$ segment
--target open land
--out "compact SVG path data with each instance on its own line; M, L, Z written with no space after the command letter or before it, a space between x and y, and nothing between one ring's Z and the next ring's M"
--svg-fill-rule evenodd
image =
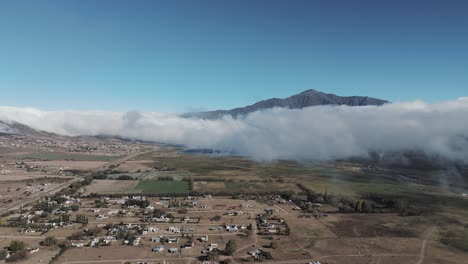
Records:
M465 176L454 180L439 178L443 171L408 168L389 168L361 161L340 161L324 163L301 163L290 161L256 162L243 157L211 155L195 155L183 152L182 148L108 138L46 136L33 138L1 135L0 173L0 248L8 248L13 240L24 242L27 253L18 263L155 263L238 263L259 261L278 264L318 262L322 263L415 263L465 263L468 259L468 198L465 194L468 183ZM227 249L227 243L236 245ZM54 243L45 244L46 238Z

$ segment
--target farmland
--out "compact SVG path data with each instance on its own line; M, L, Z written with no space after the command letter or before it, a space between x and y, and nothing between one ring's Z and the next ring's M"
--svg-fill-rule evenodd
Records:
M139 190L143 193L153 194L176 193L189 193L189 185L187 181L175 181L153 180L140 180L136 186L135 189Z
M96 153L55 153L45 157L36 156L35 151L21 151L15 154L7 154L3 169L5 174L0 176L1 204L6 207L25 192L30 192L21 215L19 210L4 216L1 221L7 225L0 227L0 246L7 246L14 238L24 241L29 248L39 248L40 252L32 253L24 263L49 260L58 253L58 247L46 247L39 244L48 236L54 236L60 244L68 245L60 256L56 257L55 263L93 263L97 261L108 263L136 262L160 263L164 262L187 264L212 256L211 251L215 252L218 261L228 259L234 263L257 261L287 263L307 263L311 260L332 264L337 263L462 263L467 257L467 236L465 230L468 223L468 199L461 195L463 182L452 182L441 188L434 180L438 172L426 172L405 170L389 171L365 163L340 161L315 163L287 161L260 162L237 156L191 155L173 147L145 145L125 156L111 154L109 160ZM76 187L64 188L60 193L42 194L49 188L59 187L70 180L75 180ZM224 249L229 240L237 241L237 249L232 256L225 254ZM22 215L35 219L34 225L14 220ZM62 226L50 228L50 223L65 219L69 221ZM156 246L165 246L162 252L151 252ZM50 199L62 204L49 206ZM211 244L220 246L220 250L212 249ZM176 247L178 253L169 252ZM168 243L169 238L177 240Z
M67 153L45 152L34 152L25 154L19 156L20 159L35 160L46 160L50 161L63 160L88 161L108 161L113 160L119 158L118 156L113 156L95 155L76 153Z

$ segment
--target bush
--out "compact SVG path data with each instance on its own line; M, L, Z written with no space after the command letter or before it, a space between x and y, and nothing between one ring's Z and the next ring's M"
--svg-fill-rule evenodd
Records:
M189 211L185 208L182 208L178 210L178 213L183 214L185 214Z
M11 242L9 247L10 251L15 252L20 251L24 249L25 249L25 243L22 241L15 240L11 241Z
M5 259L7 255L7 251L3 249L1 249L0 252L0 260L4 260Z
M21 250L14 252L16 253L11 254L9 258L6 259L6 262L13 262L21 260L26 258L27 257L27 253L26 249L21 249Z
M118 180L134 180L134 178L128 175L122 175L116 178Z
M49 236L45 238L42 244L45 246L53 246L57 244L57 239L55 237Z
M79 210L80 206L78 204L74 204L70 206L70 209L75 212Z

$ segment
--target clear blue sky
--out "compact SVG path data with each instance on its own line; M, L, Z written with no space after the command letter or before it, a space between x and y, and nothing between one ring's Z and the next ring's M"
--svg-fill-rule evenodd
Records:
M341 95L366 95L396 101L422 99L431 102L468 96L468 1L398 1L335 1L331 0L315 1L195 1L118 1L114 0L86 1L20 1L0 1L0 105L30 106L48 110L76 109L131 110L178 112L188 110L233 108L271 97L286 97L310 88Z

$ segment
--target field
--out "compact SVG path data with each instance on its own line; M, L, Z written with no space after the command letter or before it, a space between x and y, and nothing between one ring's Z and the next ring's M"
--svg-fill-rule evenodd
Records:
M150 233L132 230L132 234L141 238L139 246L125 245L122 238L113 241L110 246L69 248L55 263L119 263L143 261L149 263L193 263L212 242L224 248L228 240L234 239L238 245L233 257L220 254L234 263L253 261L248 256L249 251L257 248L270 252L273 259L271 263L307 263L314 260L329 264L453 263L464 263L468 256L468 234L465 230L468 225L468 197L462 195L464 181L449 181L443 186L436 181L441 172L403 169L391 170L360 162L329 162L317 163L286 161L261 162L234 156L191 155L172 147L162 147L154 151L131 154L127 158L108 160L78 160L92 155L69 160L75 153L53 157L49 160L25 161L26 166L10 161L1 168L10 174L0 175L5 181L0 181L0 205L6 206L25 192L33 189L39 195L43 180L49 189L62 181L53 182L49 174L60 180L70 179L62 175L61 166L79 170L77 179L93 176L92 172L100 170L99 176L83 187L85 191L80 197L78 211L68 211L71 220L83 215L90 221L85 225L75 223L71 226L53 228L44 233L38 232L23 234L18 232L19 228L0 227L0 242L3 247L14 237L27 242L28 246L35 246L46 236L53 236L64 242L72 235L85 229L99 229L98 238L110 236L104 228L109 225L124 227L128 224L157 227L157 231ZM346 213L340 210L343 203L361 201L373 202L370 194L389 200L397 200L403 204L410 204L416 213L403 216L396 210L377 213L365 213L353 210ZM179 237L180 242L166 245L164 252L150 252L157 243L150 238L159 237ZM42 247L38 255L33 255L23 263L47 261L58 251ZM150 208L155 208L170 215L172 219L168 222L154 222ZM257 222L258 216L270 210L274 211L267 221L274 226L268 230ZM38 224L58 220L59 215L34 216ZM332 197L332 201L312 201L310 193ZM242 231L228 232L225 225L244 226ZM191 239L195 240L193 248L187 249L180 248ZM14 177L33 177L27 181L6 181ZM181 255L168 252L170 247L179 248ZM147 196L140 208L139 195L156 194ZM194 197L186 197L190 194L189 181L193 184ZM182 234L169 231L174 228L186 229ZM209 242L201 242L199 238L209 235ZM91 193L99 195L103 198L87 197ZM157 198L166 194L171 200ZM304 207L301 201L309 202Z
M151 180L94 180L92 184L86 187L86 191L85 194L97 193L108 194L131 194L138 193L153 194L176 193L189 193L189 186L187 181L173 181Z
M189 185L187 181L172 181L152 180L140 180L134 189L139 190L143 193L153 194L176 193L189 193Z
M113 194L132 193L137 192L135 188L139 181L127 180L94 180L92 184L86 187L85 194L97 193L108 194Z
M35 152L31 153L23 154L19 156L20 159L35 160L48 160L52 161L57 160L65 160L86 161L110 161L119 158L118 156L96 155L89 154L73 153L66 153L46 152Z

